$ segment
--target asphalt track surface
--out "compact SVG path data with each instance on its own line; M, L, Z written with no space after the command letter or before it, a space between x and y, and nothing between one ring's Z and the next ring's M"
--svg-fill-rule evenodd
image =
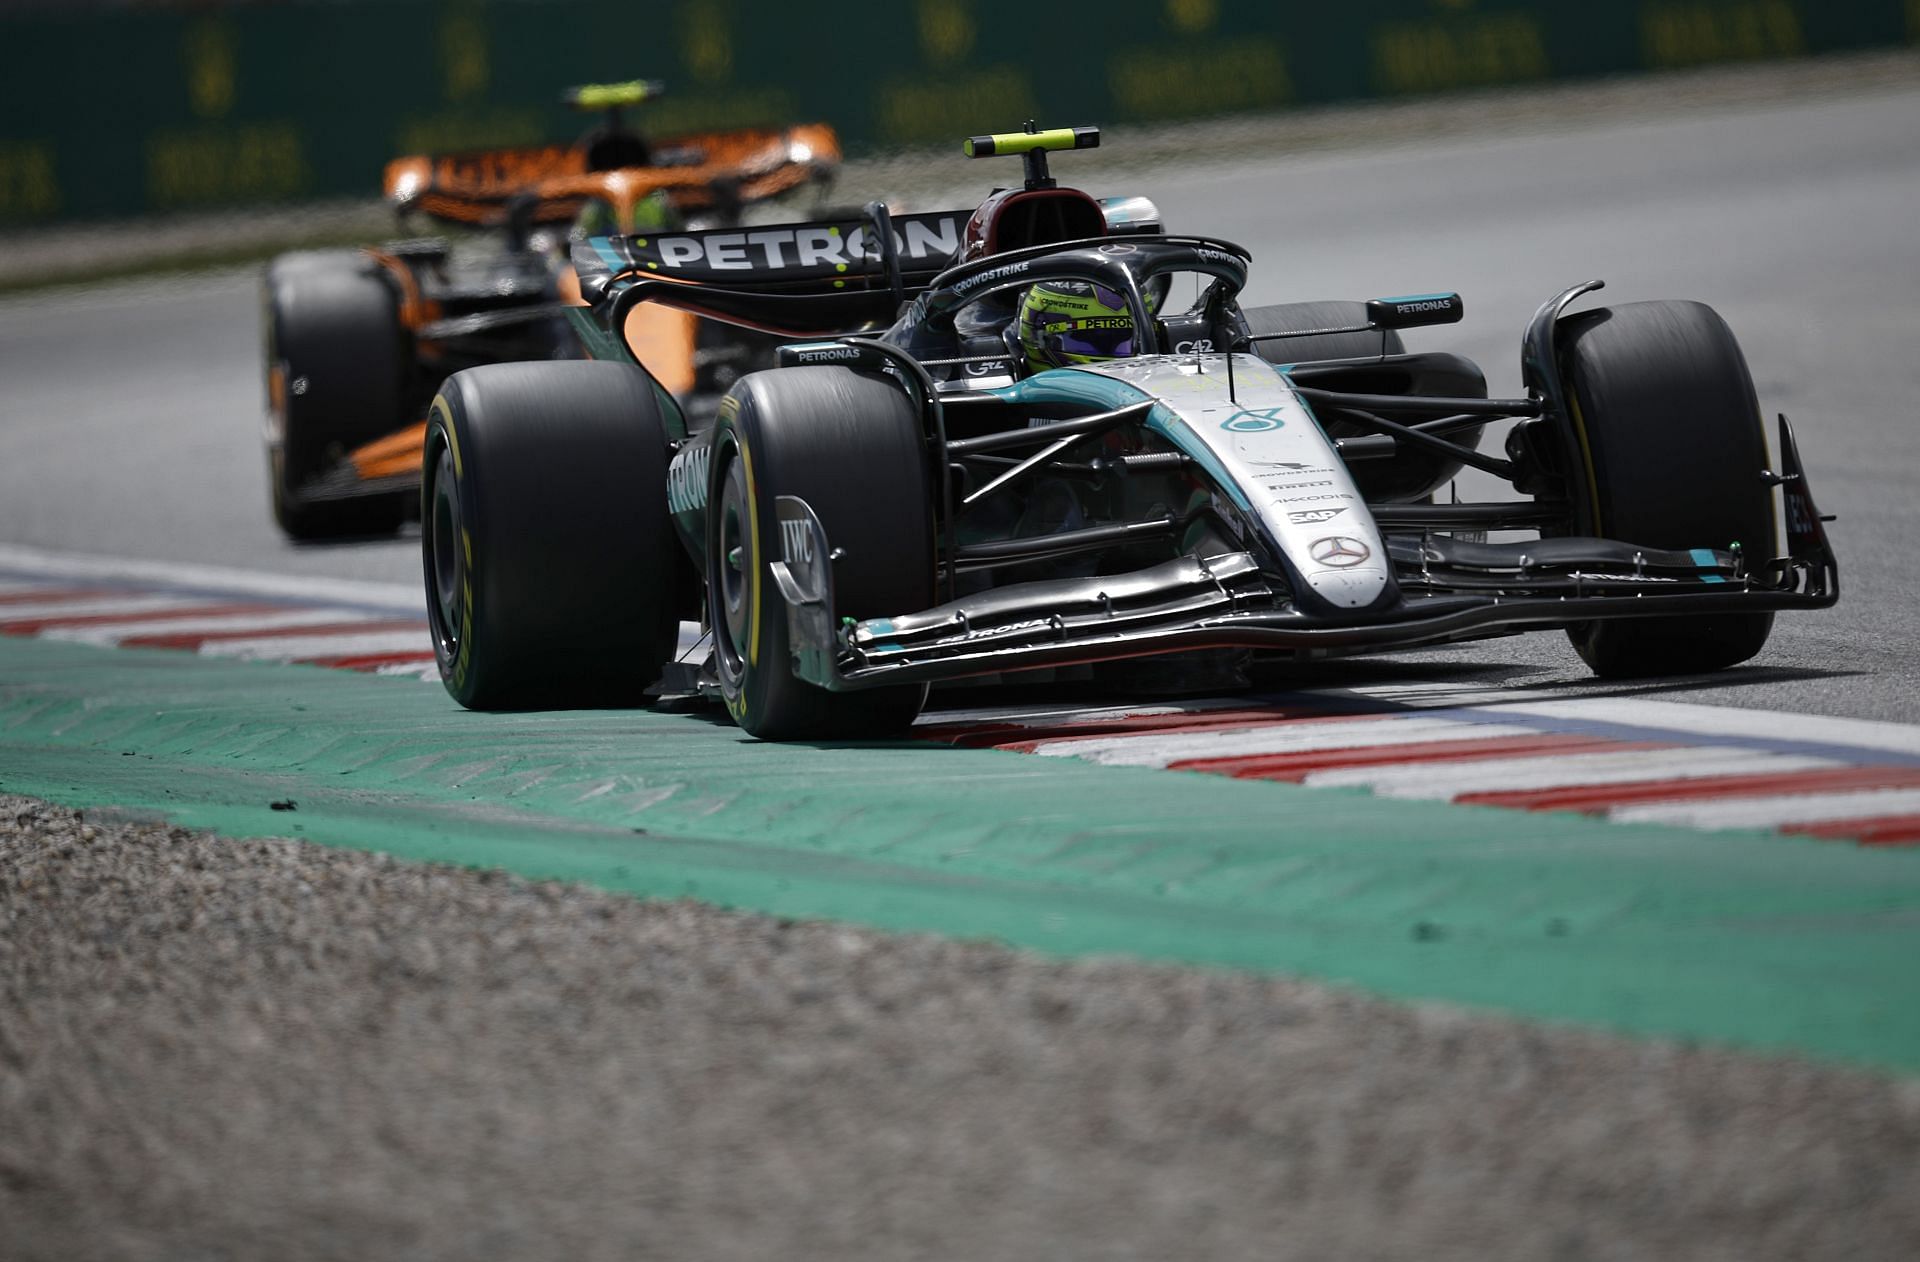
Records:
M1744 344L1766 414L1784 410L1796 421L1816 496L1832 513L1845 594L1835 612L1782 617L1766 654L1748 669L1658 689L1668 699L1899 721L1920 720L1920 656L1914 652L1920 599L1909 551L1920 507L1911 487L1920 447L1912 399L1920 396L1920 312L1911 299L1920 256L1912 209L1920 198L1920 88L1878 86L1854 95L1693 110L1676 117L1481 135L1263 161L1249 153L1087 180L1095 192L1142 192L1159 202L1172 225L1243 242L1256 256L1250 303L1459 289L1469 314L1456 329L1416 331L1414 345L1459 350L1483 364L1494 392L1517 392L1519 332L1537 304L1565 284L1603 277L1606 301L1691 297L1719 308ZM0 302L0 541L103 554L225 564L281 573L417 582L414 540L302 549L281 540L268 519L259 432L261 401L256 280L250 271L39 293ZM1560 636L1534 635L1337 669L1342 677L1545 685L1580 694L1595 687ZM956 161L956 181L985 171Z

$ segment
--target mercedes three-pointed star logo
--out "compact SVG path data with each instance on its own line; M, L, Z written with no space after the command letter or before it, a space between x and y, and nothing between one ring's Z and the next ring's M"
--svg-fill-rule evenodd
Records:
M1263 409L1239 411L1222 423L1221 429L1242 433L1268 431L1282 428L1285 422L1283 418L1284 406Z
M1309 554L1318 563L1337 568L1349 568L1360 564L1370 558L1371 552L1366 544L1353 538L1340 536L1318 538L1310 545Z

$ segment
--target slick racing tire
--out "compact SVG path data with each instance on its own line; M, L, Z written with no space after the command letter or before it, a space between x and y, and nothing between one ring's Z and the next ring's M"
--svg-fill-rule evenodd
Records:
M1329 360L1365 358L1404 353L1405 347L1397 330L1310 335L1253 344L1254 353L1271 363L1282 366ZM1242 313L1251 336L1300 330L1348 328L1369 322L1365 303L1351 301L1323 301L1273 305L1246 309Z
M677 637L676 551L666 498L667 441L652 380L630 365L592 362L490 364L449 377L431 409L425 446L422 495L423 564L431 633L443 683L461 705L480 710L637 704L673 655Z
M1766 483L1767 446L1749 369L1730 329L1714 310L1697 302L1659 301L1599 309L1566 317L1557 331L1558 353L1578 442L1591 479L1575 493L1584 502L1580 528L1590 534L1660 549L1741 547L1751 566L1762 567L1772 557L1776 535L1771 492ZM1747 660L1761 650L1771 630L1772 613L1745 612L1589 621L1569 627L1569 636L1582 659L1603 678L1709 672Z
M833 551L834 617L860 619L922 610L933 604L935 547L929 472L920 417L902 391L888 380L837 366L810 366L751 374L736 384L723 403L713 438L706 564L717 676L730 714L750 735L769 740L862 738L895 735L908 727L925 702L924 684L832 693L794 676L785 608L768 566L783 555L775 509L777 496L801 497L817 513Z
M395 294L370 260L357 252L329 251L287 255L275 260L267 274L265 349L269 419L267 450L271 504L275 520L291 539L309 541L392 534L400 525L411 496L393 493L337 499L313 499L301 489L360 445L405 427L411 364L411 339L401 324Z

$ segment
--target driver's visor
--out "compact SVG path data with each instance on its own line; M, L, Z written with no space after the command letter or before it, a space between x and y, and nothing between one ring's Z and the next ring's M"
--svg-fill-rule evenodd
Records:
M1133 355L1134 325L1129 316L1096 316L1092 317L1051 319L1043 323L1041 331L1048 347L1057 354L1062 354L1105 358L1125 357Z

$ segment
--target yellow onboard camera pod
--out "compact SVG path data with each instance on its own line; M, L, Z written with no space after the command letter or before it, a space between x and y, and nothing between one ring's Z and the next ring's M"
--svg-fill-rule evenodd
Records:
M971 158L1017 154L1024 157L1025 186L1030 189L1055 187L1048 170L1046 153L1053 150L1091 149L1099 146L1100 129L1090 126L1040 130L1030 121L1026 131L973 136L964 141L964 152Z
M665 89L664 82L656 80L634 80L622 83L580 85L565 90L562 95L563 102L579 110L587 111L619 108L638 105L662 95Z

